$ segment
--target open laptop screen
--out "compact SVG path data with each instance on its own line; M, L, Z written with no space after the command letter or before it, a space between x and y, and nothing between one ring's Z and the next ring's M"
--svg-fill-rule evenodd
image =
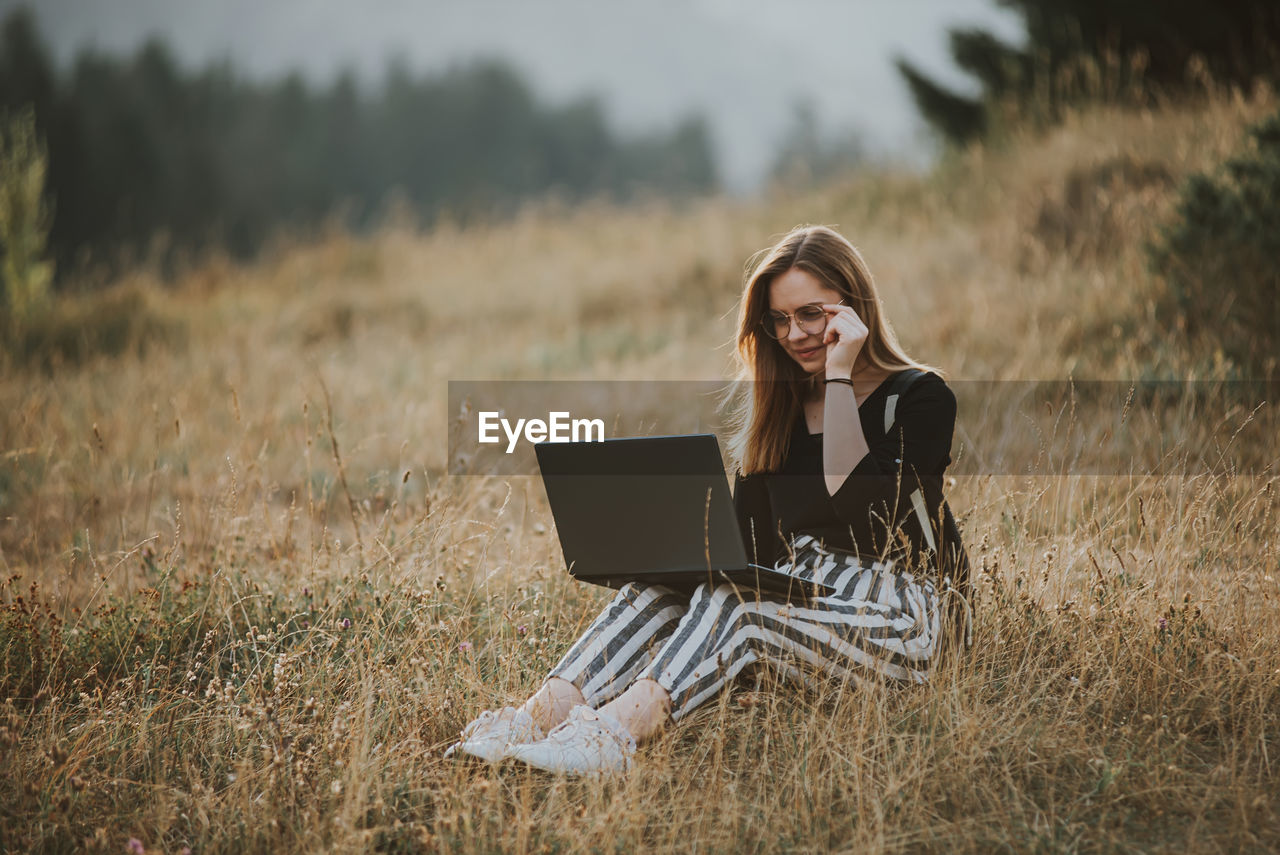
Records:
M629 581L673 574L697 574L701 582L709 571L746 569L746 551L739 531L716 437L710 434L630 438L587 443L539 443L535 449L566 561L574 577L616 587Z

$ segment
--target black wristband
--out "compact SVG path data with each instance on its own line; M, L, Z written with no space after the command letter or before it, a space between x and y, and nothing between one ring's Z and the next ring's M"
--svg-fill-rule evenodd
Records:
M838 377L834 378L824 378L823 382L824 384L835 383L845 384L853 387L853 382L851 378L841 378Z

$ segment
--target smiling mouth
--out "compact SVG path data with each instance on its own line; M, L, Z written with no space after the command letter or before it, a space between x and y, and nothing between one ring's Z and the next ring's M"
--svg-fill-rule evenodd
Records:
M824 348L821 345L813 348L793 351L797 356L803 359L808 359L814 356Z

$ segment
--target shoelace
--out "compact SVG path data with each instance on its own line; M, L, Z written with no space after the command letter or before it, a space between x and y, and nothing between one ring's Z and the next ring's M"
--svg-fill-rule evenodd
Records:
M552 738L558 731L562 731L556 738L557 742L562 743L572 740L581 729L587 729L587 734L601 741L609 740L617 744L627 753L634 752L637 746L633 736L618 722L611 720L596 712L596 718L588 718L582 714L574 715L547 737Z
M484 710L481 715L467 726L460 735L460 741L466 741L479 731L484 728L498 721L498 713L488 710Z

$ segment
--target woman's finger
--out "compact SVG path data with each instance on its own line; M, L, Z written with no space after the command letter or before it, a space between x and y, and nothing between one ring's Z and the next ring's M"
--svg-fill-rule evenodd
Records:
M859 335L859 330L858 325L847 319L841 317L837 317L830 320L824 333L824 343L829 343L833 340L855 338Z
M822 304L821 308L829 314L836 317L842 316L847 317L851 317L861 322L861 319L853 308L844 304Z
M855 314L850 317L843 313L834 314L829 320L823 336L824 344L830 344L834 339L853 340L865 337L868 331L866 327Z
M827 329L838 329L843 333L850 334L866 328L859 318L854 314L849 314L839 313L831 316L828 320L827 325Z

